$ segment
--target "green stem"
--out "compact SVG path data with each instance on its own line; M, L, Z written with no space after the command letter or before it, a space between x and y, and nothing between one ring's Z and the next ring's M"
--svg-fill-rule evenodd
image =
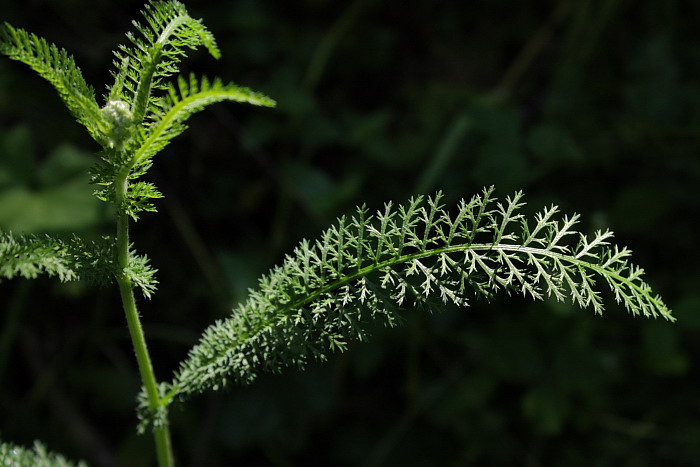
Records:
M117 221L117 264L118 270L117 279L128 326L140 372L142 382L146 390L149 408L152 413L163 412L166 408L161 399L146 342L136 306L133 290L133 283L125 272L129 262L129 221L127 212L124 208L127 201L126 194L128 187L128 171L124 171L117 176L115 180L116 203L118 208ZM159 467L172 467L174 463L167 417L167 411L160 417L160 422L154 429L154 433Z

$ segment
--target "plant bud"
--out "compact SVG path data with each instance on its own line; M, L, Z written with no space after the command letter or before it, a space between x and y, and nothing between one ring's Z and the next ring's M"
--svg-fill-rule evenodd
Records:
M101 110L102 116L111 128L107 136L110 147L121 149L124 144L130 135L133 118L129 105L126 102L118 100L110 100Z

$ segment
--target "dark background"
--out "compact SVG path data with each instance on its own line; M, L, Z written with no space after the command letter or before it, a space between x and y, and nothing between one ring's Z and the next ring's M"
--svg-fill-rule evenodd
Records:
M413 194L443 190L452 203L494 183L502 196L523 188L533 210L556 202L566 213L581 212L583 232L610 226L678 317L677 324L632 317L610 299L604 318L566 304L503 296L493 303L475 302L469 309L429 315L407 310L403 328L373 330L373 338L324 364L261 377L253 386L204 395L172 411L173 443L181 466L444 466L456 465L595 466L700 465L700 394L697 375L700 330L697 225L700 166L700 2L664 0L477 1L230 0L187 5L216 34L224 57L218 62L197 51L182 67L249 86L279 100L276 111L221 103L191 119L191 128L159 155L149 178L165 193L157 215L147 214L133 227L133 240L159 270L160 289L152 300L139 302L158 377L166 381L203 329L246 296L246 290L302 238L309 238L360 203L377 210L386 200L405 201ZM24 445L41 438L52 449L97 465L146 466L155 464L151 437L136 435L135 397L140 385L117 291L43 279L6 281L0 288L0 437ZM76 232L87 237L113 233L110 211L92 196L85 171L95 160L95 145L64 108L51 87L22 64L0 59L0 227L19 232ZM0 18L39 34L74 53L89 82L102 94L110 75L111 50L121 42L142 5L133 1L3 1Z

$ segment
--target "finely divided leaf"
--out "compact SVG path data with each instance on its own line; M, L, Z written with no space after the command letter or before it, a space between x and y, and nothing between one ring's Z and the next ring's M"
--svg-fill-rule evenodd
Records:
M7 443L0 442L0 466L7 467L88 467L84 462L75 463L66 459L61 455L49 452L46 449L39 441L34 442L33 450Z
M170 84L167 89L167 94L155 101L153 114L149 116L150 122L135 140L136 149L133 161L138 164L148 160L161 150L174 138L183 132L186 128L185 121L192 115L217 102L230 101L246 103L259 106L274 107L275 101L264 95L231 83L225 84L218 78L211 81L205 77L198 79L191 74L188 79L181 77L177 80L177 84Z
M80 70L75 63L74 58L65 51L41 38L22 29L15 28L7 23L0 25L0 53L5 54L10 58L25 63L53 85L68 108L78 121L87 128L93 138L99 142L103 141L107 128L101 117L100 110L95 98L93 89L86 83Z
M54 237L47 235L16 235L9 232L0 231L0 280L18 277L33 279L43 274L57 277L63 282L80 280L103 285L114 281L115 268L114 253L114 240L106 237L98 241L85 241L75 236L65 237ZM139 287L146 298L150 298L157 285L155 276L156 270L150 266L148 258L130 251L129 265L124 272L135 286Z
M520 294L538 300L549 296L561 301L567 296L576 304L603 313L601 291L607 286L617 301L633 314L674 320L669 309L642 279L642 270L628 262L629 250L608 244L612 234L608 231L595 233L591 239L573 230L579 216L557 218L557 207L547 208L529 223L520 212L523 204L521 192L500 202L492 197L492 187L448 212L441 203L441 194L427 200L420 196L397 208L389 204L373 217L362 207L354 218L342 218L313 244L305 240L279 265L262 278L247 300L235 309L232 316L209 327L178 370L164 403L207 389L216 389L230 382L250 383L260 371L277 372L288 366L302 366L313 359L325 359L331 351L345 349L348 341L366 339L366 323L378 319L392 326L400 318L400 310L411 306L435 311L450 303L465 307L475 297L489 298L501 291Z
M0 278L6 278L10 279L16 276L32 279L44 274L57 277L64 282L78 280L85 280L102 283L110 281L112 253L110 243L106 240L102 242L87 242L75 237L58 238L45 235L13 235L12 233L0 231Z
M145 24L134 21L137 33L126 34L133 46L120 46L116 52L114 64L117 70L113 74L116 83L109 89L109 100L122 100L129 104L137 124L141 122L152 104L151 97L151 89L166 89L163 79L177 73L179 63L186 54L186 49L194 49L203 45L216 59L221 56L213 36L200 21L189 16L184 5L177 1L150 1L143 13Z

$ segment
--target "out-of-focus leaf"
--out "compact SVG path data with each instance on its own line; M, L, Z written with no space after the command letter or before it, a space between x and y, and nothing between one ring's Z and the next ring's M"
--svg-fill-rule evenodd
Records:
M27 128L23 126L19 126L11 129L4 134L0 133L0 188L9 184L29 184L33 179L33 172L35 164L35 150L32 140L32 136Z
M99 224L104 217L105 206L92 196L94 189L89 183L87 170L94 162L94 157L66 144L60 145L41 163L36 163L30 132L24 127L16 127L0 139L0 147L5 151L0 159L0 226L5 230L21 232L70 231L82 230Z
M84 181L73 181L57 187L36 191L21 187L4 190L0 192L0 225L6 230L21 232L66 231L79 230L94 226L101 220L103 208L92 196L92 188Z

